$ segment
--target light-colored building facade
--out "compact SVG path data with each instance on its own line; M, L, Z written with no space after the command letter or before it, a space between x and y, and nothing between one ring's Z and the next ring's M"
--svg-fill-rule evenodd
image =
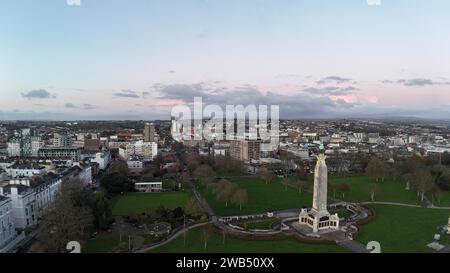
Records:
M41 175L46 173L46 171L45 167L38 165L40 164L24 163L16 163L6 168L6 170L8 174L11 178L26 177L31 177L35 175Z
M7 245L15 238L16 234L15 228L12 216L12 200L9 198L0 195L0 249L2 249Z
M257 140L234 140L230 142L230 155L234 158L242 161L259 160L261 156L261 142Z
M39 150L38 154L40 158L55 159L70 159L75 161L79 161L81 156L81 149L76 147L44 147Z

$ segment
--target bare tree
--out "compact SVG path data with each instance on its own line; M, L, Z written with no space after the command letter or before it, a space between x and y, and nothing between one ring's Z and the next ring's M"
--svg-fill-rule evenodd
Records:
M379 193L380 192L380 188L378 184L376 183L369 183L366 188L367 192L369 193L371 197L371 201L374 202L375 200L375 195Z
M248 200L248 195L247 190L243 189L237 189L234 193L231 199L232 203L239 205L241 211L243 205L247 204Z
M196 197L191 197L187 202L184 208L185 213L188 215L196 216L200 215L203 211L200 203Z
M202 229L201 235L201 239L204 243L204 249L207 249L207 245L208 241L212 234L212 231L210 226L207 226Z
M275 177L271 171L268 168L264 167L260 169L259 173L259 177L262 179L268 184L274 181Z
M290 180L289 182L289 178L285 177L286 178L283 178L281 183L283 183L281 184L285 187L285 191L287 191L289 184Z
M228 202L232 200L231 199L234 193L238 188L237 185L225 179L222 179L216 186L215 191L217 200L220 202L224 202L226 207L228 207Z
M209 184L211 184L215 175L215 173L211 167L208 165L204 164L199 166L198 166L193 173L193 176L198 179L199 179L202 184L208 188L209 188Z
M345 194L349 192L350 191L350 187L347 183L343 183L339 185L339 190L342 194L342 197L345 198Z
M301 194L304 190L308 189L309 185L309 182L304 180L297 180L295 183L298 189L299 194Z

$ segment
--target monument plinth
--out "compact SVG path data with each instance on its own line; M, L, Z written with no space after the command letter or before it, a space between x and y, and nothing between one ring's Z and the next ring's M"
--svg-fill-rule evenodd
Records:
M314 180L314 185L313 202L312 209L308 211L307 209L302 209L299 218L299 223L306 225L312 228L313 232L316 233L322 230L331 229L339 229L339 218L337 214L332 215L328 212L327 207L327 198L328 176L327 166L325 161L326 157L322 151L317 157L317 162L315 167Z

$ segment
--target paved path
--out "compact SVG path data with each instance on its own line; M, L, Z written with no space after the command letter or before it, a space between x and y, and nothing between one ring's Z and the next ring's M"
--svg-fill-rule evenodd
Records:
M354 253L369 253L369 252L364 245L356 241L352 240L343 240L345 241L341 241L337 242L337 245L341 246L349 250Z
M410 207L419 208L423 208L422 206L418 205L407 204L403 203L389 202L361 202L356 204L365 205L392 205L397 206Z
M365 205L390 205L408 207L421 208L425 208L422 206L418 205L407 204L403 203L389 202L361 202L356 204ZM427 207L426 208L433 209L437 209L450 210L450 207L431 206Z
M161 242L159 242L147 247L139 249L140 250L135 251L135 253L145 253L155 248L159 247L168 243L172 241L181 235L190 230L196 228L210 224L213 221L207 221L209 222L200 223L190 226L187 227L180 230L175 233L171 233L168 238Z

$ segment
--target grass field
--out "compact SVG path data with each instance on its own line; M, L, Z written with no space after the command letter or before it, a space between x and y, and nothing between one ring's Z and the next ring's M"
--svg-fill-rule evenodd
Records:
M450 207L450 193L449 191L445 191L442 196L440 202L439 201L435 196L430 193L427 193L426 196L430 199L428 200L433 201L434 206Z
M223 239L222 235L216 233L212 233L207 242L207 249L204 248L204 242L202 239L202 228L198 228L189 231L186 235L186 246L184 246L184 240L182 235L173 241L152 251L155 253L341 253L345 253L347 250L335 245L313 245L301 243L293 239L289 239L269 241L258 241L240 240L229 237L225 237L225 244L223 244Z
M249 229L257 229L268 230L272 229L272 225L280 221L281 220L273 219L268 219L270 220L265 220L261 221L253 222L239 224L239 226Z
M409 191L405 190L405 183L399 180L395 181L387 179L383 182L379 181L380 192L375 195L375 201L384 202L394 202L410 204L420 204L420 200L417 196L414 190ZM350 187L350 191L345 194L345 198L342 198L342 194L336 188L335 193L336 198L345 200L346 201L358 202L371 201L370 196L366 188L368 184L375 182L374 179L364 176L354 176L344 177L341 176L337 177L330 177L329 179L338 185L346 182ZM334 189L329 189L329 195L331 198L334 194Z
M186 192L165 192L163 193L129 193L121 196L117 196L111 200L112 212L114 216L125 216L131 214L149 213L153 212L156 208L162 205L167 208L173 209L177 207L184 207L191 194Z
M198 184L200 193L205 197L215 213L222 216L251 214L264 213L270 211L296 208L300 208L304 206L311 207L312 199L312 193L304 193L300 194L297 190L289 187L286 191L284 186L275 182L268 184L258 178L245 178L230 180L235 183L240 187L246 189L248 194L248 203L240 210L238 206L229 203L227 208L224 203L217 201L215 195L204 187Z
M120 237L118 236L113 236L115 235L104 238L100 238L91 240L87 243L85 247L82 246L82 252L87 253L106 253L111 252L114 248L118 246L120 242ZM128 240L125 238L123 238L123 240Z
M373 205L376 212L376 218L370 223L362 227L362 231L358 240L365 244L371 241L376 241L380 242L382 248L382 252L420 253L425 252L434 252L425 245L432 242L438 226L446 225L450 216L450 210L444 210L420 208L414 208L385 205ZM450 236L446 236L442 239L444 244L450 244Z

